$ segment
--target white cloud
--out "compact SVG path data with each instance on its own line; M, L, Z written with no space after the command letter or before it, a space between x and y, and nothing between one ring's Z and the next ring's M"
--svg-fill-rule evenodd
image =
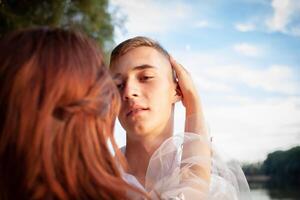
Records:
M284 66L275 65L263 70L245 70L243 74L241 74L241 81L243 81L249 85L249 86L256 87L260 87L265 90L268 91L275 92L279 92L285 94L295 94L300 91L299 90L298 84L293 81L293 72L290 67Z
M235 90L230 85L226 84L223 83L218 81L214 81L213 79L206 77L200 74L200 75L195 74L193 75L192 73L193 80L194 80L196 85L198 86L199 90L199 91L210 92L220 92L225 93L232 92Z
M245 43L241 43L234 45L233 48L235 51L243 55L252 57L256 57L261 55L261 50L256 46L251 44Z
M222 81L216 80L215 77L211 77L206 74L205 70L208 68L216 66L220 63L218 62L223 62L223 58L222 57L215 54L206 53L193 51L179 50L177 48L177 50L173 52L173 57L179 59L178 62L183 64L183 65L190 73L193 79L198 87L199 91L203 91L212 93L213 92L220 92L225 93L234 91L234 88L230 85L227 84Z
M293 6L292 1L288 0L273 0L272 2L272 6L274 10L274 14L272 18L268 20L267 21L268 26L273 30L285 31L284 30L285 28L288 23L290 18L292 14L294 9Z
M232 156L241 160L249 160L254 161L258 159L263 160L267 154L275 149L281 149L290 147L298 144L297 138L300 134L300 126L295 127L291 125L287 126L284 124L300 124L300 108L295 105L300 104L300 99L298 98L288 97L290 98L278 98L262 100L254 100L249 98L247 103L243 104L235 104L231 106L226 106L220 105L207 108L207 118L209 122L212 136L215 138L215 143ZM238 95L237 98L241 98Z
M233 102L231 103L235 103L243 105L248 104L252 104L254 100L255 99L250 99L250 98L246 96L242 96L235 93L235 94L226 95L224 98L225 99L228 101Z
M292 27L290 30L290 34L295 36L299 36L300 38L300 24L299 27Z
M238 91L241 84L245 85L251 88L265 92L267 96L269 92L283 95L300 95L300 82L297 76L299 72L287 65L279 65L275 64L268 66L254 67L242 61L239 62L237 59L232 59L223 52L217 53L207 53L191 51L192 52L180 51L174 54L174 58L182 58L178 61L184 65L192 75L199 88L200 91L229 93Z
M194 25L195 28L206 28L210 26L210 23L209 25L208 21L205 20L201 20L194 23Z
M191 49L191 45L190 44L186 44L185 46L185 50L188 51L192 50Z
M253 69L249 67L245 67L241 66L232 65L230 66L217 67L206 69L205 73L211 77L217 80L227 82L238 85L239 83L243 83L253 88L261 89L268 92L274 92L282 94L291 95L295 95L299 94L300 90L299 86L300 82L296 80L295 73L292 68L287 66L273 65L267 68L261 69Z
M272 0L273 16L267 19L266 22L267 27L272 31L276 31L294 35L299 36L300 36L299 31L296 31L300 29L300 24L293 24L294 20L295 20L300 17L300 1L298 0Z
M239 23L235 24L235 29L241 32L246 32L253 31L255 30L255 26L254 24L246 23Z
M128 35L139 35L143 34L164 33L177 28L191 15L192 11L190 6L179 1L173 1L172 3L164 4L165 2L146 0L139 1L133 0L124 1L120 0L113 0L111 4L119 7L120 12L124 12L127 16L127 20L125 22L125 27L128 31Z

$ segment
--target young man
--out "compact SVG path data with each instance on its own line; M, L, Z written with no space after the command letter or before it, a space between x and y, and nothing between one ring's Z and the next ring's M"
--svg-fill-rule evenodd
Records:
M118 45L113 51L111 55L110 69L113 78L120 92L122 100L122 104L119 116L119 120L122 126L126 131L126 148L123 149L129 165L129 173L135 176L143 186L145 183L145 177L150 158L155 150L168 138L173 135L174 107L175 103L181 100L186 110L185 132L191 132L199 134L207 139L207 134L199 96L188 72L180 65L156 42L148 38L142 37L136 37L125 41ZM205 181L209 182L210 178L210 162L196 171ZM210 148L204 145L200 146L195 145L188 150L199 151L203 155L210 158Z
M199 96L188 72L169 55L157 42L145 37L136 37L120 43L113 51L111 55L110 70L113 78L119 90L122 100L121 109L119 115L119 120L122 126L126 131L126 146L122 148L129 165L129 169L126 174L128 180L137 186L143 186L150 195L151 199L158 199L217 200L222 199L239 200L250 200L251 196L248 184L241 167L236 163L226 164L215 151L211 150ZM173 136L174 104L181 100L185 108L185 128L181 143L177 136ZM132 174L141 184L137 183L135 179L131 179Z

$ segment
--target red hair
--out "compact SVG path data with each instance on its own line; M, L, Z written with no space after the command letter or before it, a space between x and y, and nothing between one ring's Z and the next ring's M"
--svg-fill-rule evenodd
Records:
M120 104L119 94L103 63L102 53L94 42L79 33L57 29L40 28L16 32L5 37L0 43L0 188L3 198L16 199L127 199L126 194L127 190L135 190L121 178L120 165L115 162L116 158L112 154L108 144L110 140L119 162L124 160L115 143L113 136L114 123L119 110Z

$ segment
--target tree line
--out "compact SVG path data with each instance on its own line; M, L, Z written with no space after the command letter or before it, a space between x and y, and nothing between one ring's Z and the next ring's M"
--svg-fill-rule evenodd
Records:
M247 164L243 166L243 170L248 177L253 176L264 175L270 177L269 184L273 186L282 186L289 185L300 186L300 146L297 146L285 151L276 151L268 154L266 159L263 162L251 164Z
M0 0L0 39L7 33L16 30L38 26L57 27L67 29L78 29L96 40L105 52L107 55L113 46L114 28L117 26L121 27L122 25L115 15L109 11L109 4L108 0Z

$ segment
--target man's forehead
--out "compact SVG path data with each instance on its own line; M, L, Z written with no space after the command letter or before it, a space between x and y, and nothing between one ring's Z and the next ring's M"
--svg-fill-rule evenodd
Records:
M111 71L113 72L136 71L134 70L146 69L163 70L167 68L167 69L171 67L169 60L167 59L165 55L162 55L162 53L151 47L138 47L136 48L131 50L126 53L115 60L111 63Z
M133 67L127 70L130 71L134 71L136 72L148 69L153 70L159 70L154 66L153 66L147 64L143 64L145 65L141 65ZM122 71L114 70L112 70L113 78L118 78L122 76ZM125 68L124 71L126 70Z

